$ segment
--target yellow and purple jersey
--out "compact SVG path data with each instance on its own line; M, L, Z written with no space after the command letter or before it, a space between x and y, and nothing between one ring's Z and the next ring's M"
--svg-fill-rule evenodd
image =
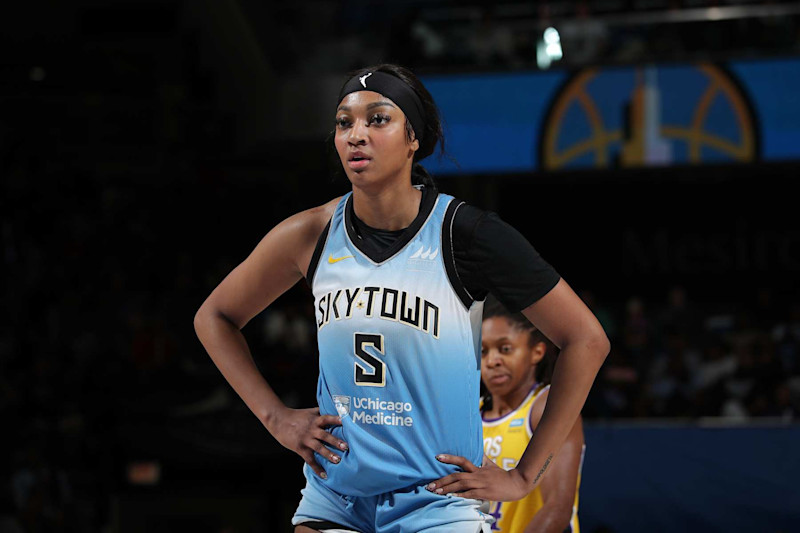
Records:
M534 433L530 423L531 410L539 397L549 389L549 385L536 384L520 406L516 409L499 418L483 418L484 453L496 464L507 471L515 468ZM509 502L491 502L490 513L496 518L491 530L507 533L521 533L543 506L543 502L540 485L521 500ZM578 516L578 492L577 486L570 525L566 532L579 533ZM580 485L580 467L577 484ZM581 457L581 467L583 460L583 451Z

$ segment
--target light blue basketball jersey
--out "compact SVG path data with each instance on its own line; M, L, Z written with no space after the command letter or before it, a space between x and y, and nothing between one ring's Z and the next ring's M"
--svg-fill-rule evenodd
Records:
M434 191L434 196L386 258L370 257L355 244L359 239L349 219L348 204L353 199L350 192L336 205L315 270L309 272L315 303L319 352L318 403L322 414L340 414L343 426L332 428L333 434L350 444L339 465L317 456L329 476L323 483L340 494L367 497L430 481L458 470L434 459L439 453L459 454L480 465L483 452L481 415L479 409L480 331L483 302L464 301L450 279L457 275L453 266L446 267L446 260L452 262L451 222L459 201Z

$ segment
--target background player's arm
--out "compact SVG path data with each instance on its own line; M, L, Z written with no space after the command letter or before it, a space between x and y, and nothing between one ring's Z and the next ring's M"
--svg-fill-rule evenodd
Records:
M281 222L266 235L247 258L230 273L213 291L195 315L194 326L198 336L214 363L232 387L273 436L283 445L301 455L321 475L323 471L314 459L313 450L337 462L338 457L323 446L322 441L340 448L343 443L321 428L326 425L338 424L338 418L333 416L319 417L317 409L295 410L286 407L268 384L257 368L241 330L247 323L302 278L309 264L318 238L329 219L336 200L324 206L299 213Z
M527 533L562 533L568 526L571 520L577 487L584 441L581 416L579 416L563 445L554 459L547 475L543 477L540 487L543 505L523 531ZM531 427L535 429L539 424L547 399L548 391L538 398L531 412Z

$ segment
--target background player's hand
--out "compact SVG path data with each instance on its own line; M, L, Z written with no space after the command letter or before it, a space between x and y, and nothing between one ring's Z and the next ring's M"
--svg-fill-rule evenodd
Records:
M314 452L334 463L338 463L342 458L334 452L327 446L343 451L347 451L348 445L324 429L328 427L341 425L341 419L334 415L319 415L319 408L301 409L294 409L286 408L275 418L275 422L270 429L273 436L285 447L300 455L316 474L323 478L327 477L326 473L316 460Z
M523 478L516 470L506 471L484 457L484 466L479 468L465 458L460 456L441 454L436 457L439 461L460 467L464 471L452 474L431 482L426 488L439 494L447 494L452 493L465 498L498 501L512 501L520 499L529 492L529 488Z

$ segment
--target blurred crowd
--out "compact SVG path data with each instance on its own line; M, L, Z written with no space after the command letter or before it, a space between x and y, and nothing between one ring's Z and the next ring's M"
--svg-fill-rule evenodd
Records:
M309 75L324 72L341 72L386 60L407 65L418 70L436 73L476 68L501 70L541 68L544 29L552 26L559 32L561 56L554 65L564 68L578 68L591 65L628 64L646 61L698 61L794 54L800 51L800 11L788 2L749 0L602 0L474 2L357 2L319 0L311 3L274 5L273 16L283 22L270 30L270 43L291 43L288 47L266 47L271 65L283 74Z
M602 304L598 313L612 339L612 350L595 384L585 411L586 418L683 418L724 417L727 424L767 417L780 422L796 421L800 412L800 302L777 303L778 296L765 287L739 300L723 301L692 301L684 288L676 285L661 302L644 301L636 296L630 297L611 313Z

